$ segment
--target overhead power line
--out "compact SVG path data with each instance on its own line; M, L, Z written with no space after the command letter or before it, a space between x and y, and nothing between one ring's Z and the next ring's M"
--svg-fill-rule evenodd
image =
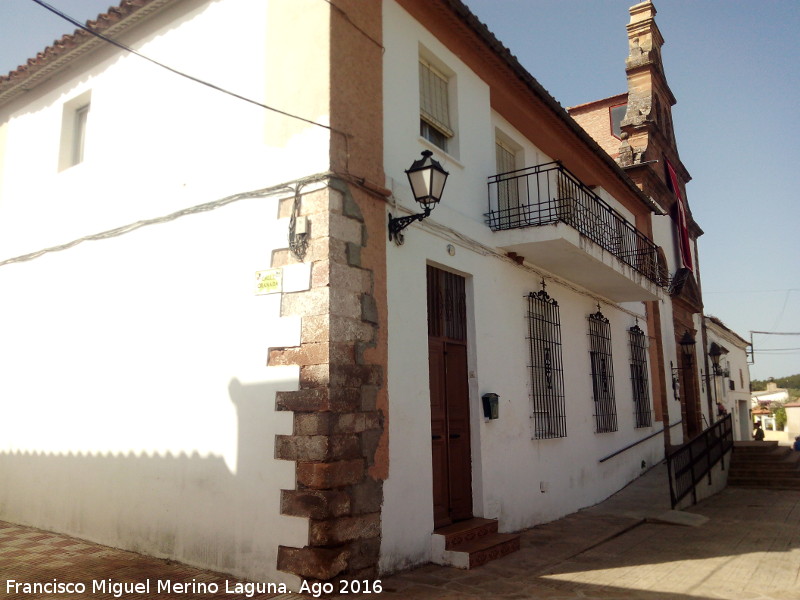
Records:
M42 0L31 0L34 2L77 27L102 40L170 72L220 92L270 111L340 134L347 138L348 134L332 127L294 114L289 113L241 95L194 76L190 75L155 60L91 28Z

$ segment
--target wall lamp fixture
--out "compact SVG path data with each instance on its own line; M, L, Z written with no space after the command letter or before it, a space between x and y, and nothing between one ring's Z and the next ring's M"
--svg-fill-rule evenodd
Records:
M674 367L671 360L670 365L672 376L672 384L674 395L676 400L680 398L679 385L679 371L688 370L692 369L694 348L696 341L690 332L686 330L678 343L681 349L682 356L684 357L684 367Z
M421 206L424 212L404 217L393 218L389 213L389 241L394 240L397 245L402 245L404 240L402 230L415 221L421 221L430 215L434 207L440 200L449 173L443 169L439 162L431 158L432 154L431 150L423 150L421 159L414 161L411 167L406 172L415 199Z
M722 375L722 369L720 365L720 358L722 354L722 351L720 347L716 342L712 342L708 354L711 359L712 363L713 371L715 377Z

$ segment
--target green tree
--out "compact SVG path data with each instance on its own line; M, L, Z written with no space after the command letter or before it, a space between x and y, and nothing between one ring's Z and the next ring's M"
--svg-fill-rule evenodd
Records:
M785 407L783 403L777 402L772 402L769 407L775 418L776 429L781 431L785 429L785 426L787 422L787 417Z

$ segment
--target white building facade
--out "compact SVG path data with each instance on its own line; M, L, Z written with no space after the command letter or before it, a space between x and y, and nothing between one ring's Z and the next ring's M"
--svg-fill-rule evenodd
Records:
M670 275L679 270L673 227L659 205L581 128L462 4L454 1L154 0L124 5L94 28L158 62L215 86L215 90L82 33L70 36L0 82L0 284L4 299L0 518L258 580L298 585L301 578L372 577L435 559L430 536L436 528L474 516L495 520L501 532L517 531L599 502L663 459L666 446L678 444L710 413L698 398L688 414L675 373L697 388L702 343L681 367L677 321L696 334L702 325L690 308L701 300L693 276L672 294ZM429 216L402 230L402 245L387 234L390 220L419 213L404 171L425 151L449 172L442 199Z
M717 366L710 357L708 368L708 382L717 409L715 415L716 419L729 413L732 415L734 440L739 441L748 441L752 439L753 421L751 414L751 400L749 368L747 352L749 342L725 326L721 320L715 317L705 316L708 348L706 353L711 357L718 357Z

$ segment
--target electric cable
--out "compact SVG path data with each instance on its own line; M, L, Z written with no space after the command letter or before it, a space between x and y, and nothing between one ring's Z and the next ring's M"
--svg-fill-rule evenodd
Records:
M147 61L172 73L236 98L270 111L334 132L348 138L349 134L327 125L272 107L209 82L178 70L153 59L91 28L42 0L31 0L80 29L112 45Z

